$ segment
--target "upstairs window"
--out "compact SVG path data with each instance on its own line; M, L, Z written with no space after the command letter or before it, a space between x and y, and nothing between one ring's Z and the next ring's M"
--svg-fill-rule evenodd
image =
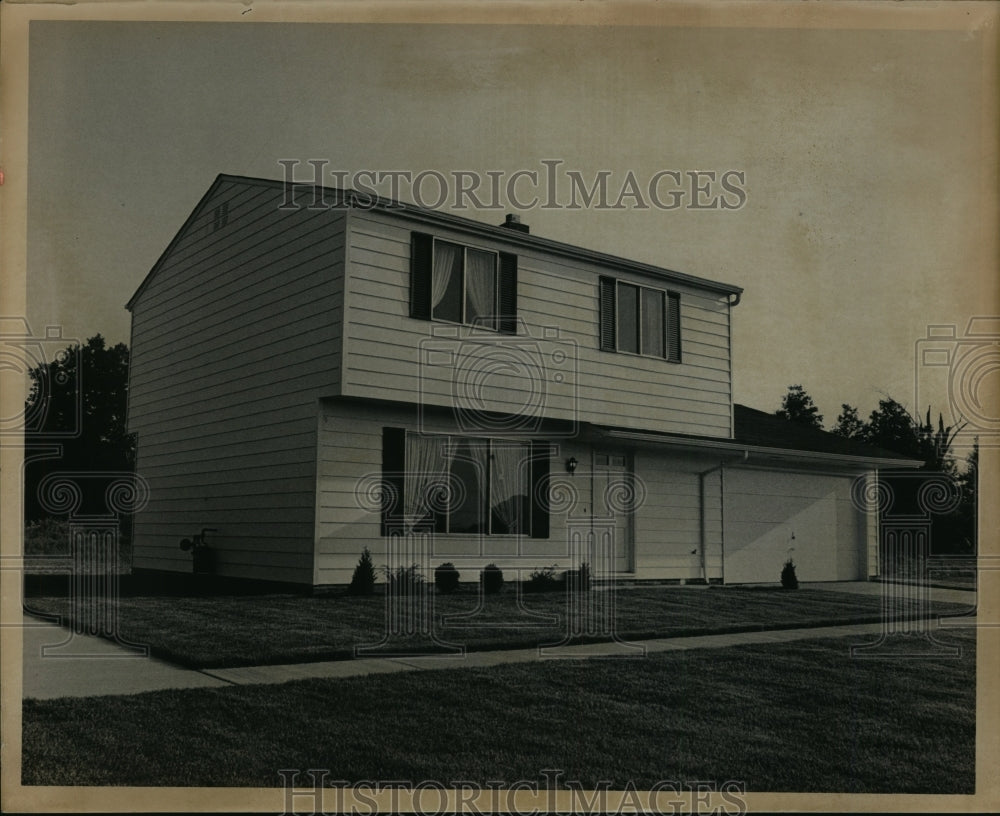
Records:
M516 292L517 260L515 256L439 240L422 233L413 233L411 241L411 317L470 325L510 334L516 333Z
M613 351L663 358L673 362L680 362L680 296L675 293L605 277L600 277L600 346L602 350Z

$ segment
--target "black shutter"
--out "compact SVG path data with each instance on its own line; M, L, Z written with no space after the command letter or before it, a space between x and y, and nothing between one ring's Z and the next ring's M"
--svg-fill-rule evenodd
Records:
M432 236L414 231L411 235L410 313L410 317L427 320L431 319L431 303L433 252L433 240Z
M681 359L680 305L680 294L670 292L668 296L667 312L667 360L680 363Z
M549 443L540 441L532 441L531 449L531 537L547 539L549 535L549 469L551 452Z
M506 253L500 253L499 258L498 329L502 334L517 335L517 256Z
M600 300L599 310L600 318L600 346L601 350L616 351L616 284L615 279L607 277L601 277L599 286L600 290L599 296Z
M403 428L384 427L382 433L382 479L384 484L381 523L381 532L383 536L388 534L390 526L399 526L403 523L405 454L405 444L406 434Z

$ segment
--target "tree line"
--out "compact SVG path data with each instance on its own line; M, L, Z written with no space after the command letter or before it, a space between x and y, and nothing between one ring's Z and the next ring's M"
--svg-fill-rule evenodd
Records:
M953 512L933 515L931 547L934 554L973 554L976 550L976 518L979 450L977 441L965 458L964 467L960 469L953 450L955 438L965 425L946 425L940 411L934 423L930 406L922 417L912 415L903 404L886 395L865 421L855 406L845 403L829 431L838 436L923 461L920 471L928 476L938 474L952 481L960 496L957 507ZM790 385L774 415L819 430L824 430L822 414L802 385ZM921 481L901 472L885 471L879 475L889 485L900 504L896 512L920 511L918 495Z

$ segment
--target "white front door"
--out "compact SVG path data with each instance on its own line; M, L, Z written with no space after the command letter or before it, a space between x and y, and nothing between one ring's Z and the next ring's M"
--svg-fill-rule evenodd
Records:
M613 531L614 537L612 567L615 572L630 572L634 570L632 531L632 516L635 490L628 456L620 453L594 453L593 477L595 534L598 541L604 531Z

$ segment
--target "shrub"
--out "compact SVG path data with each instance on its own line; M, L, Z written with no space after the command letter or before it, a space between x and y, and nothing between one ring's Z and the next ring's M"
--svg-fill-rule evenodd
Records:
M588 562L582 562L578 570L567 571L566 576L566 581L568 588L572 591L580 592L589 591L591 587L591 574Z
M373 595L376 575L369 549L365 547L353 574L348 590L349 594L356 595Z
M795 569L795 565L792 559L788 559L784 565L781 574L781 584L784 589L798 589L798 582Z
M549 592L557 590L561 587L561 583L556 576L556 565L532 571L525 586L525 590L531 592Z
M459 572L451 562L445 562L437 567L434 572L434 580L438 593L451 594L458 590L460 576Z
M503 571L493 563L489 563L480 573L480 580L484 593L489 594L494 594L500 592L504 583Z
M69 522L50 518L43 518L27 524L24 531L24 546L23 551L25 555L67 555L70 550L69 543L70 531Z
M387 592L394 595L406 595L415 594L425 582L423 575L419 572L419 567L416 563L406 567L399 566L394 570L384 566Z

